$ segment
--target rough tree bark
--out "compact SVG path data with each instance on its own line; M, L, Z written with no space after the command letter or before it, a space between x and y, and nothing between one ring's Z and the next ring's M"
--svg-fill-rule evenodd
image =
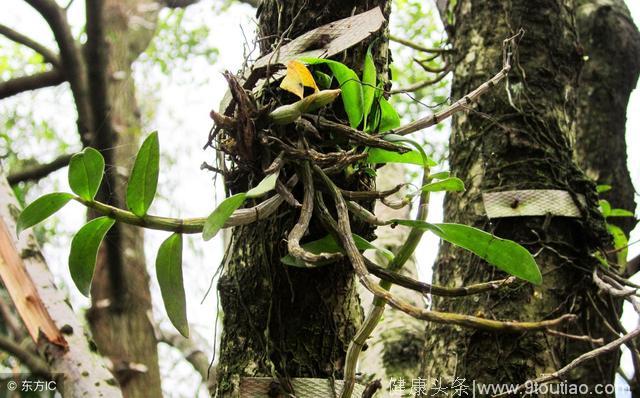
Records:
M124 202L128 168L136 154L141 131L140 118L135 96L135 88L131 67L136 58L144 51L154 34L159 6L152 1L130 0L107 0L87 4L88 23L87 32L94 51L86 55L91 80L92 107L97 129L93 145L103 152L107 164L116 166L108 168L98 200L126 209ZM106 238L97 263L91 290L92 306L87 315L94 338L101 353L113 361L115 374L121 386L125 397L162 397L158 362L157 345L151 313L151 299L143 245L143 231L139 228L117 223Z
M627 166L627 157L625 137L626 127L626 114L630 93L635 88L640 72L640 35L623 0L577 0L576 20L581 44L588 59L582 69L578 91L576 137L576 155L578 163L590 177L600 184L612 185L612 190L601 195L615 207L634 211L635 207L634 194L635 192ZM614 221L628 235L637 222L632 218L620 218Z
M298 218L298 211L283 206L276 215L268 220L235 229L232 238L232 249L228 251L224 271L218 285L224 315L220 365L218 369L218 394L226 397L238 392L240 377L263 376L283 379L290 377L342 378L343 362L348 345L361 319L361 310L355 287L357 282L347 261L316 269L285 268L279 259L286 254L285 237ZM259 33L262 54L270 52L280 37L294 38L313 28L380 6L385 16L389 16L389 3L385 0L351 1L305 1L291 0L283 2L272 0L263 2L259 11ZM361 67L369 40L347 51L340 61L357 70ZM386 75L388 48L386 38L380 37L374 44L374 53L377 69ZM239 173L228 185L233 193L246 189L247 171ZM371 189L371 182L364 175L349 182L354 189ZM311 235L307 239L317 239L326 234L315 218L311 223ZM371 234L360 225L354 229L365 236ZM262 165L256 164L258 176Z
M596 265L590 253L609 244L609 239L597 207L595 185L574 165L572 144L575 138L577 80L582 58L573 17L574 2L561 0L544 0L533 2L526 0L498 1L474 0L457 3L452 37L458 60L454 73L452 96L457 98L487 79L501 66L501 40L514 34L521 27L526 30L506 90L503 84L480 99L476 111L454 117L450 142L450 165L453 172L465 181L468 190L461 194L448 195L445 204L446 220L475 226L524 244L535 256L545 279L539 288L523 283L512 288L471 298L451 300L435 299L435 309L503 319L535 320L570 312L579 315L578 322L562 329L570 333L611 339L613 334L603 329L603 321L593 308L614 319L619 306L607 297L599 297L591 281L591 272ZM422 371L429 387L433 382L449 386L456 377L483 383L521 383L542 373L549 373L592 348L589 343L536 333L499 335L456 328L428 325ZM549 217L519 217L487 220L480 193L518 189L559 189L586 196L586 205L581 207L581 218ZM494 279L499 271L468 254L444 243L434 270L434 283L452 286ZM617 353L585 363L569 375L570 383L611 383L617 365Z

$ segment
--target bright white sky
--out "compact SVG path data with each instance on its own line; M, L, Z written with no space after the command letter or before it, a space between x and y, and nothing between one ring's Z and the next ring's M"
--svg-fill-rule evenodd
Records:
M141 92L140 96L157 105L154 119L145 127L146 131L158 130L164 156L159 191L161 198L154 203L151 213L177 217L203 216L209 214L223 194L220 185L215 192L211 173L200 171L199 166L204 161L212 162L212 151L201 152L210 124L209 111L217 106L227 88L220 72L227 70L236 71L242 62L243 50L239 40L242 36L241 25L246 35L252 35L255 25L253 21L254 10L245 4L234 4L220 14L212 15L213 0L204 0L199 4L189 7L183 22L187 27L207 23L211 27L210 44L219 50L220 54L217 62L211 66L200 59L192 63L189 77L198 75L197 82L185 83L185 72L176 72L172 78L163 77L157 70L136 70L137 82L156 81L159 86ZM205 243L198 237L191 237L185 243L185 284L187 288L188 314L193 330L206 338L205 345L212 346L216 307L215 291L200 303L221 260L222 248L220 240ZM34 93L23 94L13 101L0 102L0 113L16 104L25 112L34 103L39 104L34 116L39 120L48 120L64 138L78 149L71 100L65 87ZM60 283L68 288L74 304L77 308L87 308L88 300L77 294L68 274L67 265L69 238L83 223L83 210L78 206L68 206L57 219L47 224L56 227L60 235L45 247L46 256ZM3 0L0 22L55 48L52 36L46 24L21 0ZM640 125L640 94L635 90L629 108L627 129L628 163L635 186L640 188L640 135L636 133ZM181 391L172 391L167 395L173 397L194 396L199 377L190 374L184 366L174 369L171 364L163 363L165 391L179 385ZM430 237L423 241L417 254L420 275L427 280L437 251L437 240ZM66 171L61 171L40 185L30 199L44 192L67 189ZM156 250L167 234L153 231L147 233L146 247L149 264L154 264ZM437 222L442 220L442 195L434 195L429 221ZM79 33L84 17L80 2L76 2L70 11L70 19ZM156 318L165 318L156 282L152 274ZM640 2L629 0L629 6L636 21L640 24ZM56 155L30 148L25 155L38 155L45 160ZM640 244L630 246L629 257L640 254ZM632 328L636 321L633 316L625 316L625 324ZM640 239L640 226L631 235L631 243ZM447 138L433 131L425 135L439 140ZM176 356L167 349L162 347L161 358ZM403 35L399 28L394 34ZM170 327L165 319L163 325Z

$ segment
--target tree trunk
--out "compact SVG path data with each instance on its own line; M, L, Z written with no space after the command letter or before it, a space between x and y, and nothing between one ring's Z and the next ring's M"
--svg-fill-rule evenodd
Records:
M598 183L612 186L612 190L601 195L603 199L609 200L613 208L620 208L634 211L635 207L634 194L635 192L627 166L627 157L625 137L626 127L626 114L629 97L636 84L640 70L640 35L623 0L602 1L592 0L577 0L576 19L581 44L588 59L581 72L578 91L576 137L576 155L578 163L592 179ZM637 222L632 217L615 219L614 223L622 228L627 236Z
M361 321L362 312L356 290L356 282L350 264L345 261L315 269L286 268L279 260L287 253L285 240L290 229L298 219L298 211L283 206L270 219L234 229L232 237L232 248L227 252L224 272L218 283L221 303L224 314L220 364L218 371L218 396L237 396L242 377L264 376L282 380L291 377L342 378L344 357L349 343ZM292 0L281 2L273 0L263 2L259 11L259 32L262 54L272 51L276 40L284 34L292 39L316 27L380 6L386 17L390 14L387 0L372 0L363 2L330 0L321 2ZM347 51L345 57L339 60L358 71L361 67L367 46L376 36ZM385 37L379 37L373 48L377 69L386 75L388 46ZM249 175L247 171L240 171L229 186L232 193L245 190ZM327 234L315 218L311 222L309 240L318 239ZM348 182L352 189L370 189L372 184L365 175ZM355 232L367 236L372 232L361 225L354 228ZM255 166L260 176L260 163ZM281 387L286 389L287 382L282 382Z
M454 74L452 97L459 98L486 80L499 69L502 61L501 42L522 28L526 29L506 86L497 87L480 99L475 112L454 117L450 142L450 163L452 172L464 180L467 188L465 193L448 195L445 202L445 220L476 226L525 245L536 257L544 278L542 286L520 283L515 287L470 298L434 300L434 307L439 310L464 313L498 319L537 320L569 313L578 314L578 322L560 329L565 332L609 340L614 336L603 328L603 321L593 307L613 320L620 306L608 297L599 297L591 279L591 271L598 265L589 254L611 243L598 210L595 186L572 162L576 115L576 87L582 59L573 19L574 5L572 1L544 0L533 2L526 0L498 1L474 0L456 3L453 41L458 59ZM593 347L588 343L539 333L517 334L496 334L429 324L424 355L423 371L429 387L436 383L449 386L457 378L465 378L467 383L522 383L543 373L550 373ZM585 196L586 205L576 205L580 210L580 218L534 216L487 219L481 193L522 189L558 189ZM450 286L492 280L502 273L472 255L443 243L434 271L434 283ZM617 363L618 353L586 362L569 375L569 383L612 383Z
M158 362L157 343L152 322L149 277L146 268L143 243L143 231L139 228L118 223L112 228L102 248L92 284L92 307L87 315L95 341L101 353L113 360L116 376L126 397L162 397ZM140 117L135 97L135 87L132 75L131 65L144 50L154 34L158 10L153 1L127 0L105 0L102 20L104 34L96 36L105 38L106 43L96 46L98 54L88 54L89 71L97 76L91 78L93 106L98 126L94 145L103 151L108 168L98 200L126 209L124 202L128 169L136 154L141 130ZM106 80L106 98L96 98L101 76ZM101 18L99 11L88 7L88 14L93 11L92 18ZM99 123L108 118L109 123ZM87 25L89 33L93 26Z

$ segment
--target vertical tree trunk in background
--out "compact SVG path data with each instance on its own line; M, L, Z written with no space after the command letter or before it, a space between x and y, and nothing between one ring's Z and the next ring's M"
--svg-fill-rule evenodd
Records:
M577 0L576 23L578 27L580 42L588 59L581 72L577 106L576 153L578 163L590 177L600 184L612 185L612 190L601 195L611 203L612 207L635 211L634 189L627 165L627 157L625 137L626 127L626 113L630 94L636 85L640 71L640 35L623 0ZM619 226L628 234L636 224L634 218L617 218L614 223Z
M455 69L451 97L459 98L486 80L499 69L502 61L501 42L522 27L526 30L508 80L510 98L501 85L482 97L475 111L454 117L450 142L450 164L452 172L464 180L468 190L464 193L448 195L445 202L445 218L449 221L465 223L517 241L534 253L543 275L543 284L539 286L521 283L514 287L469 298L434 300L435 309L498 319L537 320L571 312L579 316L577 323L563 327L561 331L608 340L615 336L604 329L602 320L593 309L592 302L598 305L601 313L614 318L619 305L610 302L609 297L599 297L591 281L591 272L597 265L589 254L611 242L598 211L594 184L574 165L572 143L575 138L576 104L575 99L578 74L582 61L573 17L574 3L566 0L516 0L508 1L471 0L456 3L453 42L459 61ZM495 334L446 326L428 325L423 370L429 385L435 381L447 386L457 377L480 383L522 383L543 373L550 373L592 348L590 344L539 333L517 334ZM587 206L581 206L581 218L551 217L526 217L487 219L481 196L483 192L509 191L519 189L557 189L585 195ZM454 286L495 279L502 274L474 256L444 244L434 270L434 284ZM611 383L617 366L617 353L585 363L568 376L570 383Z
M315 269L286 268L279 259L287 253L285 240L290 229L297 221L298 211L284 205L270 219L234 229L232 238L233 248L228 251L225 268L218 285L221 303L224 314L220 364L218 368L218 396L235 396L241 376L342 378L343 363L347 347L361 320L360 302L356 293L356 282L350 264L345 261ZM267 54L286 29L290 39L314 28L380 6L386 17L390 14L387 0L350 1L329 0L324 1L263 1L259 13L259 34L262 53ZM368 41L345 52L345 58L340 60L357 71L361 69ZM374 45L374 56L378 70L386 76L388 47L385 37L380 37ZM327 234L315 218L311 222L311 239L317 239ZM364 177L351 183L353 189L370 189L371 183ZM233 193L246 189L246 186L230 186ZM371 233L356 225L355 231L366 235ZM239 175L237 181L246 181L247 175Z
M143 243L143 231L138 228L118 223L113 227L102 248L92 284L92 308L87 315L95 341L101 353L114 361L115 374L121 385L125 397L162 397L158 363L157 344L152 323L149 278L146 268ZM104 5L103 26L106 43L97 49L105 54L88 54L89 73L95 73L91 80L93 106L96 117L97 133L94 145L103 151L107 165L107 173L100 196L101 201L123 208L128 170L137 152L141 129L131 65L147 46L154 34L158 8L153 1L127 0L105 0ZM107 69L102 74L106 79L107 98L96 98L101 71L97 68ZM99 65L101 55L106 57L106 64ZM103 123L108 117L111 123Z
M424 338L424 321L416 319L394 308L387 307L382 319L367 341L367 349L360 354L358 370L371 380L380 379L383 386L383 391L388 391L390 378L410 380L418 377ZM374 244L395 252L405 241L410 229L402 226L383 226L376 229L377 238ZM407 180L405 167L401 164L389 164L377 170L376 186L379 191L388 190ZM410 206L395 210L377 201L374 213L381 219L410 219ZM417 292L397 286L392 286L391 291L396 297L400 297L415 306L425 307L424 297ZM361 285L359 285L360 298L366 314L372 303L373 295ZM405 264L400 273L418 280L416 264L413 258ZM372 253L370 259L383 266L384 260ZM393 200L401 199L401 194L392 195Z

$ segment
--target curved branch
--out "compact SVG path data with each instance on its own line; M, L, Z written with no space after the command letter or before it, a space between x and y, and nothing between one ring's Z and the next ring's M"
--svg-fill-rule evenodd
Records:
M56 67L60 67L60 60L59 56L45 46L26 36L12 29L5 25L0 24L0 35L4 36L10 40L23 45L31 49L42 56L46 62L50 63Z
M433 53L449 53L454 51L450 49L440 48L432 48L426 47L408 40L390 34L389 38L390 40L411 48L419 51Z
M78 114L78 119L77 123L81 139L85 145L88 145L94 129L94 124L89 97L89 92L86 71L86 67L80 50L72 35L67 19L65 10L61 7L53 0L25 0L30 6L40 13L50 27L59 46L61 63L66 77L69 82L76 106Z
M27 76L17 77L0 83L0 99L2 99L28 91L49 87L56 86L64 82L65 80L63 73L57 69Z
M60 169L68 165L72 155L66 154L58 157L49 163L43 164L39 164L25 168L16 172L12 173L7 176L7 179L10 185L14 185L20 182L31 181L35 181L45 177L51 173Z

